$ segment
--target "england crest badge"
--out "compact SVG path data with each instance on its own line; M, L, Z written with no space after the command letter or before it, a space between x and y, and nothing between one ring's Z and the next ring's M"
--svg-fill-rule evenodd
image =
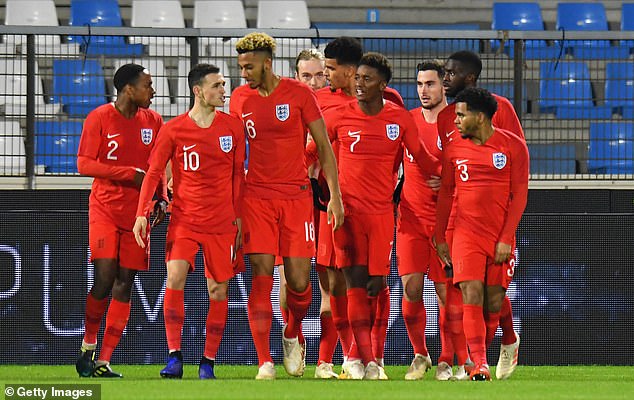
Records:
M289 118L290 114L290 108L289 104L280 104L276 105L276 116L278 120L283 122L287 120Z
M153 135L153 130L149 128L142 128L141 131L141 137L142 141L145 145L149 145L152 141Z
M493 163L494 167L501 170L502 169L506 166L507 160L507 156L503 153L493 153L492 155Z
M400 128L398 124L387 124L386 127L386 133L388 138L393 141L395 140L399 137L400 133Z
M222 151L226 153L230 152L233 146L232 136L221 136L220 138L219 136L220 147Z

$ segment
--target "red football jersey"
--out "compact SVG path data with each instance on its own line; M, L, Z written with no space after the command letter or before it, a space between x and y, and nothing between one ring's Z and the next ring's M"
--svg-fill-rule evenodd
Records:
M171 224L183 225L194 232L218 234L229 233L235 230L233 223L239 210L239 197L244 178L245 138L241 120L217 110L216 116L209 128L201 128L185 113L167 122L163 128L150 160L150 168L143 184L136 216L146 215L151 206L152 194L168 161L172 161L173 184L173 194Z
M90 171L79 170L94 177L89 203L89 222L109 222L122 229L131 231L135 221L135 207L131 204L138 204L139 190L133 181L137 168L148 171L150 153L155 145L159 131L163 123L161 116L152 110L139 108L133 119L127 119L117 111L113 102L101 106L90 112L85 120L79 146L78 157L84 157L90 160ZM77 164L81 165L82 159Z
M529 155L525 142L512 132L496 128L493 134L483 145L476 145L470 139L453 140L451 145L443 150L443 160L442 183L438 199L436 236L439 242L445 242L445 232L453 203L455 202L455 225L473 232L475 239L512 244L516 230L527 202L529 171Z
M356 101L356 96L349 96L340 89L334 91L329 87L325 87L316 91L317 100L322 111L323 112L351 101ZM404 108L405 107L404 102L400 94L394 88L386 87L383 95L384 99L391 101Z
M357 102L351 102L329 111L326 116L330 140L339 142L339 176L343 202L347 214L367 214L389 212L393 209L392 201L395 179L395 164L400 155L401 147L403 143L425 171L438 174L440 165L438 159L431 155L423 143L418 139L416 124L407 110L387 100L382 110L377 115L369 116L362 112Z
M411 154L406 149L403 159L404 176L405 178L401 194L400 213L402 218L412 222L427 225L435 225L437 193L428 186L426 181L431 177L429 173L425 173L418 165ZM422 113L422 106L410 111L418 128L418 137L425 145L432 155L440 159L442 155L442 149L436 126L436 123L428 123L425 119Z
M243 104L240 116L244 123L250 147L249 164L249 171L246 178L245 196L257 197L263 199L296 199L312 195L304 161L304 151L307 140L307 125L322 118L314 93L308 86L294 79L282 78L277 86L269 96L253 95L247 97Z
M242 108L246 99L250 96L258 93L257 89L251 89L248 84L244 84L232 91L230 98L229 110L231 115L241 118Z

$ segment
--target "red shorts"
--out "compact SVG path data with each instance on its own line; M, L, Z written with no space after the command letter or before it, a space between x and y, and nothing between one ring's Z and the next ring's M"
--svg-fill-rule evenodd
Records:
M390 260L394 231L394 214L390 212L379 215L373 215L367 214L346 216L344 224L334 233L334 243L338 268L342 268L359 265L368 267L368 273L372 276L387 276L390 272Z
M429 279L435 282L446 282L447 278L432 241L435 227L432 225L423 225L417 224L411 221L405 220L399 218L398 223L396 245L399 276L415 273L427 273Z
M484 282L486 286L501 286L507 289L513 277L515 264L515 243L513 243L511 257L509 261L502 264L493 264L496 243L491 241L483 241L476 235L467 230L455 229L453 235L453 241L451 255L453 263L454 273L453 282L458 283L463 281L474 280Z
M317 244L317 252L316 263L318 266L335 267L337 264L335 254L333 236L332 225L328 224L327 212L321 212L319 223L319 236Z
M211 278L218 282L226 282L234 276L234 265L236 260L233 257L235 242L235 233L227 234L207 234L194 232L184 227L170 224L168 230L166 241L166 262L174 260L184 260L188 262L190 266L190 272L195 270L195 257L200 247L202 250L205 268L205 274L206 278Z
M141 248L136 241L133 232L122 230L114 225L106 222L94 222L89 224L89 243L91 254L91 261L98 259L113 259L118 260L118 265L129 269L136 270L145 271L149 269L149 230L145 249Z
M264 200L247 196L243 201L243 214L242 218L244 250L246 254L271 254L283 257L297 257L312 258L315 253L315 232L313 220L313 207L312 198L308 197L301 199L288 200L276 199L268 199Z

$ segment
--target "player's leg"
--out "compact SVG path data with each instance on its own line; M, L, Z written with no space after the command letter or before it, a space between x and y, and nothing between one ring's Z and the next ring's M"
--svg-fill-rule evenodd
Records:
M453 374L452 367L454 359L454 349L450 334L446 320L447 308L446 309L447 289L447 280L443 281L434 282L435 289L438 308L438 316L439 332L441 340L441 352L439 356L435 376L435 380L445 381L453 378Z
M377 280L374 287L371 282L368 290L370 299L376 298L375 316L372 322L372 329L371 333L373 352L381 373L381 379L388 379L383 367L385 341L387 336L390 308L390 296L389 287L387 284L387 279L384 275L382 278Z
M182 330L183 328L185 315L184 298L184 290L188 272L190 269L190 262L182 259L172 259L167 262L167 280L163 306L165 329L168 348L169 353L167 366L159 372L162 378L181 378L183 374L183 359L181 351Z
M338 376L333 370L333 365L332 360L338 339L338 335L335 326L331 310L331 301L329 293L330 290L328 273L326 267L318 264L316 266L319 282L319 286L321 298L320 303L320 319L321 331L319 349L319 356L315 374L316 378L324 379L337 378Z
M228 280L221 282L216 282L212 277L208 277L207 282L209 301L209 305L206 323L206 333L204 353L199 366L199 379L216 379L214 370L215 364L215 359L225 328L228 312Z

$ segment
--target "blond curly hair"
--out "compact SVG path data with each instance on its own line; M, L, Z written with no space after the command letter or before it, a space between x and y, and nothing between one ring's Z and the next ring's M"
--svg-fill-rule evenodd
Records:
M239 54L250 52L259 51L264 51L268 53L272 56L275 51L276 47L276 43L274 39L266 33L258 32L253 32L245 36L238 40L236 44L236 49Z

